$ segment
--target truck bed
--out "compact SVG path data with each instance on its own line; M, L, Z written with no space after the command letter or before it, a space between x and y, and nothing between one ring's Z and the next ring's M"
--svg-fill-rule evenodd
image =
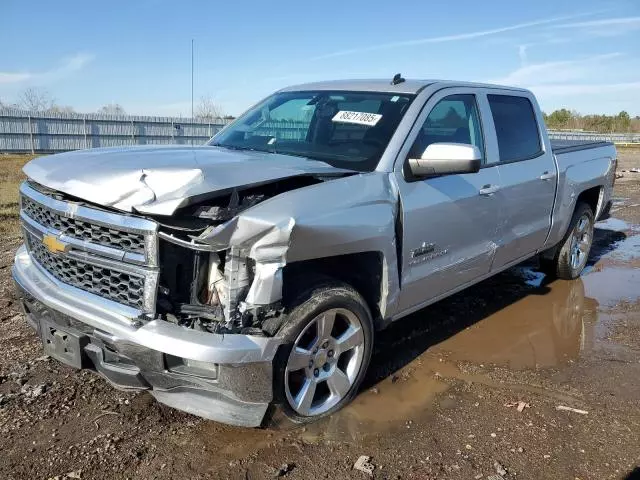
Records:
M562 140L550 139L553 153L558 154L573 152L601 147L609 145L614 145L610 142L586 140Z
M572 216L576 198L583 192L590 191L599 192L597 198L597 206L594 210L597 219L605 212L611 198L617 152L613 143L601 141L559 140L550 140L552 150L556 160L559 177L558 187L554 207L552 226L547 242L549 246L554 245L561 241L567 229Z

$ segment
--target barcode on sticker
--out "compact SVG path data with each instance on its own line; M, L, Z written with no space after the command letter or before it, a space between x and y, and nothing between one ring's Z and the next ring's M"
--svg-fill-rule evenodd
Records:
M362 125L371 126L375 126L382 117L382 115L378 114L362 112L348 111L339 111L332 119L333 122L348 123L358 124Z

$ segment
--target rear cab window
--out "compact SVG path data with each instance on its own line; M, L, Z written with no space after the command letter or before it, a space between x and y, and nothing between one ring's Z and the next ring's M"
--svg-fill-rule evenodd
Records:
M535 158L543 153L538 123L536 119L534 107L528 98L520 96L487 94L487 96L495 127L499 151L500 163L505 163Z

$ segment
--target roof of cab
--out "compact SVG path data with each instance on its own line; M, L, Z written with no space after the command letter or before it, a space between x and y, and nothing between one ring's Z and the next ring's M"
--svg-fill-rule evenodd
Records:
M453 87L468 87L497 88L525 92L528 90L521 88L479 83L455 81L449 80L424 80L408 79L395 85L391 83L391 79L366 79L364 80L337 80L317 82L296 85L287 87L280 90L280 92L309 91L323 90L346 91L381 92L408 94L417 94L423 89L428 86L437 84L437 86L442 88Z

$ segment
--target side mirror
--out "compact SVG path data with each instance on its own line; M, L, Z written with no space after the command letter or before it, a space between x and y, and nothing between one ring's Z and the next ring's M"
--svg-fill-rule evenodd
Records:
M419 159L409 159L409 166L412 174L417 177L451 174L474 173L478 172L480 168L482 155L479 149L475 146L467 144L451 143L434 143L429 145Z

